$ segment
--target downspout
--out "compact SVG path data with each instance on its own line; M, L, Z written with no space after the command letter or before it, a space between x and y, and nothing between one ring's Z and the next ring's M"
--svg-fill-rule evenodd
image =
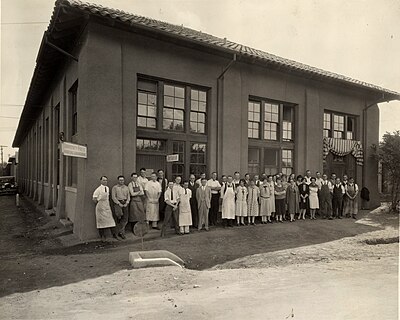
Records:
M217 78L217 118L216 116L217 124L217 148L216 152L217 166L216 171L218 172L222 167L222 159L220 159L219 154L221 148L222 150L222 136L221 138L222 131L222 127L219 122L220 116L220 112L222 112L223 98L223 85L222 87L223 79L224 75L237 60L237 56L235 52L233 55L233 59L227 64L221 73Z

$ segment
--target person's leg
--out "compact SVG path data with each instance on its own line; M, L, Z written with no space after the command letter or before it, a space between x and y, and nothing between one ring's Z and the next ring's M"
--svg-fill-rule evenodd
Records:
M184 233L186 234L190 233L190 226L185 226L184 229Z
M161 237L164 237L166 232L167 225L169 225L172 213L172 207L168 205L167 205L164 212L164 220L163 225L161 229Z
M125 228L128 222L128 218L129 214L127 206L122 208L122 216L120 220L119 230L119 234L121 238L125 239Z
M208 211L210 211L206 209L204 216L204 220L205 230L209 231L207 230L209 230L209 226L208 215L209 217Z
M104 228L99 228L98 231L102 242L106 241L105 240L105 232Z
M201 203L198 209L198 230L200 231L202 229L204 222L204 209L202 204Z
M179 231L179 209L175 209L177 210L173 210L172 215L175 226L175 231L178 235Z
M341 198L339 198L338 202L337 206L338 204L338 210L337 217L338 219L342 219L342 207L343 199Z

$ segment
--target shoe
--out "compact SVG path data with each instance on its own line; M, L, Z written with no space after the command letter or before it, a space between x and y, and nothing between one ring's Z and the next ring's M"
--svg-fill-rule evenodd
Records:
M333 220L333 217L330 217L327 219L332 220Z
M156 226L158 227L152 227L152 229L161 230L160 227Z
M124 234L120 233L119 232L118 236L123 239L124 239L125 241L126 237Z
M209 231L209 228L205 228L205 231Z
M353 215L352 218L356 220L357 219L355 215Z
M283 221L281 220L278 221L281 223L283 223Z

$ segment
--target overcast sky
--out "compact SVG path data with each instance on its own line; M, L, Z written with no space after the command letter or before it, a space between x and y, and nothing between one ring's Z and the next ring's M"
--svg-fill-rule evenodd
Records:
M322 1L310 0L292 1L284 0L108 0L88 0L102 5L192 28L275 54L327 70L342 74L400 92L400 0L328 0ZM0 145L11 146L34 69L36 57L43 33L47 28L54 6L55 0L1 0L1 95L0 118ZM380 134L400 129L400 102L395 102L380 104ZM5 148L5 157L15 152L12 148Z

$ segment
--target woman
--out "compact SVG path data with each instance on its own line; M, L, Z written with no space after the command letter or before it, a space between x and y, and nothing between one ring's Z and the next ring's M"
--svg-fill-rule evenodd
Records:
M262 185L260 187L260 209L261 223L264 224L268 223L272 223L271 218L271 211L269 199L270 197L270 187L269 187L267 178L265 178Z
M358 212L358 198L357 200L358 192L358 187L356 183L355 185L354 178L350 177L348 183L345 187L346 196L345 209L344 213L345 212L346 216L351 217L356 220L356 216Z
M301 217L304 221L306 212L309 207L309 187L307 183L307 180L304 176L301 181L301 183L298 188L299 188L300 202L300 212L298 217L299 221Z
M270 191L270 197L268 200L271 216L274 217L276 209L275 208L275 182L273 181L273 177L272 175L268 175L268 184Z
M294 179L292 179L288 182L290 183L286 191L286 201L288 209L288 213L290 214L290 222L292 222L296 220L294 218L296 213L299 213L300 210L299 205L299 201L300 199L299 194L299 190Z
M258 199L259 201L260 192L259 188L255 185L255 181L250 179L249 183L248 192L248 197L247 199L248 203L247 207L248 209L247 214L248 212L248 224L255 225L255 217L259 215L259 204Z
M315 217L316 210L319 209L319 204L318 193L319 189L317 184L316 183L316 179L317 178L313 177L309 180L311 180L311 184L309 186L309 201L310 211L311 217L309 218L313 220L317 219Z
M223 186L221 190L222 206L222 220L223 218L224 228L227 224L228 227L233 227L233 223L235 218L235 186L233 182L233 177L228 175L227 180L227 181Z
M282 217L286 214L285 202L286 196L286 190L282 183L282 182L281 178L277 178L277 183L274 190L274 194L276 211L276 221L279 222L283 223Z
M109 227L114 238L118 240L115 230L116 225L112 215L109 199L109 188L107 185L108 180L106 176L103 176L100 178L101 184L94 192L93 195L93 200L96 204L95 215L96 213L96 225L102 242L106 242L106 237L105 232Z
M242 225L244 226L245 225L244 221L244 217L248 216L247 215L247 193L248 195L247 189L245 186L245 180L240 178L239 185L236 189L235 194L236 192L236 214L237 224L238 226Z
M138 176L136 173L132 173L131 176L132 181L128 185L128 187L131 199L129 205L129 218L128 220L132 227L132 233L134 229L134 225L138 222L144 222L146 219L145 212L142 200L142 196L145 194L142 187L138 181Z
M191 211L190 200L192 196L192 192L191 191L188 187L189 187L189 182L185 181L182 188L179 189L179 215L178 222L180 230L179 229L179 234L181 235L185 234L189 234L190 230L190 226L192 225L192 215Z

